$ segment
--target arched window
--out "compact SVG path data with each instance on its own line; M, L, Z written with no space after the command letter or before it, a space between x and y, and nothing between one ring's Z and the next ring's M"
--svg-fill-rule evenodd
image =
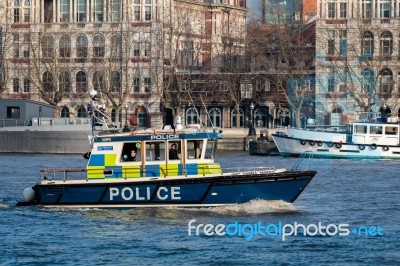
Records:
M231 127L234 128L243 128L244 126L244 113L242 108L240 108L239 111L239 126L237 126L237 110L235 109L234 108L231 112Z
M114 58L121 58L122 56L122 43L121 36L117 35L113 35L111 39L111 57Z
M381 70L379 77L379 92L385 94L391 93L392 89L392 85L393 75L391 70L387 68Z
M275 122L276 126L285 126L289 125L289 117L290 119L289 109L287 108L279 108L277 111L277 117Z
M62 71L59 76L59 81L60 91L63 92L70 92L71 90L71 84L70 73L67 71Z
M70 117L69 108L65 106L61 109L61 117Z
M368 58L373 56L374 52L374 38L373 34L369 31L364 32L364 33L362 37L362 42L361 46L362 50L362 57L366 57Z
M76 75L76 91L79 92L86 92L87 90L87 76L86 72L82 71L78 71Z
M221 110L218 108L211 108L209 111L209 119L207 120L208 122L208 126L220 127L222 126L221 117Z
M45 35L42 40L41 44L42 48L42 56L46 58L51 57L49 58L54 57L54 39L53 37L49 35Z
M54 87L53 88L54 84L53 74L51 72L47 71L43 73L42 80L42 84L44 91L49 92L53 91Z
M382 56L388 56L392 54L393 48L393 38L392 34L388 31L386 31L382 33L380 39L380 51Z
M62 35L59 40L59 56L65 58L69 58L71 55L71 40L69 35Z
M93 86L94 90L98 91L102 91L100 90L105 87L104 81L104 77L103 73L99 71L95 71L93 75Z
M93 37L93 57L104 57L105 53L105 41L103 36L98 34Z
M114 92L118 92L120 90L121 86L121 75L119 71L114 71L112 74L112 91Z
M196 108L192 107L186 110L186 124L199 124L199 118L198 113Z
M88 117L87 116L87 112L85 108L81 106L79 108L78 106L77 113L77 117L82 118Z
M375 95L375 78L374 71L371 69L365 69L360 73L362 74L362 78L361 82L362 84L362 88L363 92L369 94L367 95L371 96Z
M332 110L331 115L331 119L330 124L333 125L341 125L342 123L342 109L340 107L336 107Z
M76 40L76 57L81 58L86 58L88 54L88 41L86 36L84 35L79 35Z

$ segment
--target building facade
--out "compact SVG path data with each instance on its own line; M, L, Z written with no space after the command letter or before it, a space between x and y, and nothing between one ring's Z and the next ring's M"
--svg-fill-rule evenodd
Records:
M400 70L399 66L400 54L400 26L400 0L366 0L362 1L350 0L318 0L317 12L318 16L316 34L316 50L317 54L316 65L317 80L316 85L316 124L344 124L359 118L359 112L380 112L399 116L400 104L398 100L400 81Z
M246 16L246 0L122 0L59 0L4 0L1 42L2 81L0 91L2 98L23 98L46 102L56 106L56 116L67 117L87 116L87 104L91 101L89 91L97 91L96 103L111 115L114 120L128 120L131 126L144 127L161 127L164 122L160 107L171 104L164 101L165 93L177 84L177 76L186 78L193 74L218 72L221 66L224 43L228 40L234 46L240 47L240 40L245 36ZM177 113L186 119L187 110L183 108Z

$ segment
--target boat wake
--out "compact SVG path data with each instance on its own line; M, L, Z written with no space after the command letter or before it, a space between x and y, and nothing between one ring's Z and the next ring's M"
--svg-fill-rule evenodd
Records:
M270 213L282 213L293 212L297 211L297 210L294 204L290 203L280 200L271 201L265 200L253 200L246 203L231 205L222 206L205 208L196 208L198 209L191 208L190 211L199 212L208 212L220 215L230 215L235 216L246 215L250 215Z

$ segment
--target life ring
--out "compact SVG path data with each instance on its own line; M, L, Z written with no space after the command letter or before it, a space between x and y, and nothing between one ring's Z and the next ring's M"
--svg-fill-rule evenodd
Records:
M306 143L306 141L302 139L301 141L300 139L300 143L303 145L307 144Z
M309 141L310 146L314 146L315 144L315 142L311 140L312 141Z
M374 142L372 145L371 143L371 149L374 150L378 147L377 146Z
M342 146L342 144L340 143L335 143L335 147L338 149L340 149Z
M327 143L328 147L333 147L334 144L331 142L329 142Z
M361 145L363 144L359 145L359 149L362 150L366 149L365 148L365 145Z
M323 142L321 141L317 141L317 144L320 148L323 144Z
M389 149L389 147L388 146L384 146L381 148L385 151L388 151Z

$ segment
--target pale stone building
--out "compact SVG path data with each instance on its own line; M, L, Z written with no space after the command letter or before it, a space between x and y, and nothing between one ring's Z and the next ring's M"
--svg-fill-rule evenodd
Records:
M400 0L320 0L317 7L316 42L316 93L315 112L317 124L344 124L359 118L359 112L372 111L376 112L381 111L399 116L400 104L398 100L400 81L399 63L400 57Z
M124 124L126 116L132 126L147 127L162 127L161 101L165 90L172 83L166 84L166 78L172 73L176 74L189 72L197 74L217 72L221 65L222 43L225 37L240 39L245 31L246 19L246 0L240 0L62 0L4 0L4 16L2 16L1 54L3 73L0 85L0 98L24 98L46 102L57 106L57 116L68 117L79 117L86 116L90 90L95 90L98 94L98 102L115 119L122 118Z

